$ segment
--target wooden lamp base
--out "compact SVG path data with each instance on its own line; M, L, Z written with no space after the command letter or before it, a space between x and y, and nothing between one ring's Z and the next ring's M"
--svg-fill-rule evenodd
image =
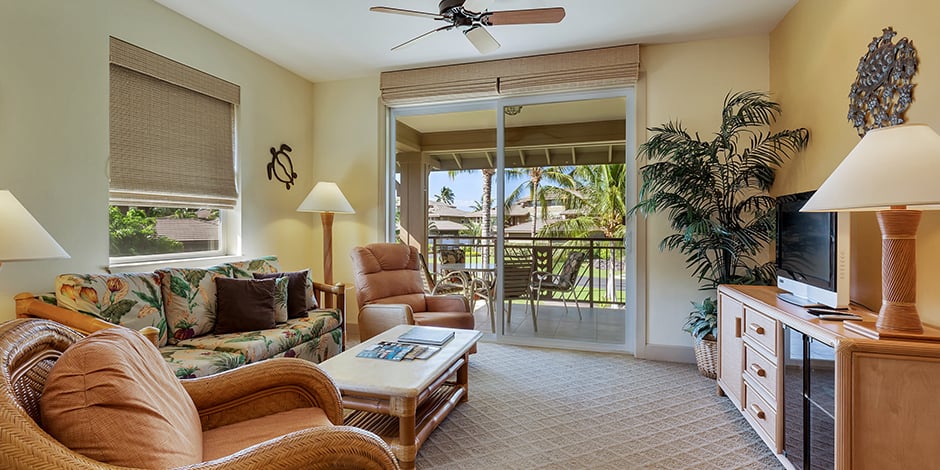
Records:
M916 306L916 233L921 217L921 211L908 210L902 206L877 212L877 217L882 235L882 303L877 322L877 329L913 333L923 333L923 327Z
M929 341L940 341L940 329L928 327L926 331L920 319L916 306L916 232L921 216L921 211L908 210L903 206L897 207L893 206L888 210L878 211L877 216L882 235L882 305L876 322L846 322L845 328L871 338L911 339Z

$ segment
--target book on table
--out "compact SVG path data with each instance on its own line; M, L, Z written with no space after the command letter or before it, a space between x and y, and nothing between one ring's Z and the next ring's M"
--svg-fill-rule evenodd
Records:
M410 343L440 346L448 342L455 336L454 331L446 329L416 326L398 337L398 341L404 343Z
M417 359L426 359L441 349L437 347L405 343L391 342L382 341L359 352L356 357L374 358L395 361L407 361Z

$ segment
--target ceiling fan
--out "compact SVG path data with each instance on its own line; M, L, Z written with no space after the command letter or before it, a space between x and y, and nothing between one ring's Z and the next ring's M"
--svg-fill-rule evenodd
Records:
M412 44L417 41L438 32L460 28L471 43L480 53L484 54L495 51L501 46L486 29L487 26L558 23L565 17L565 11L563 7L494 11L485 11L495 0L440 0L439 5L439 13L432 13L380 6L371 7L369 11L423 17L446 22L446 25L423 34L392 48L393 51Z

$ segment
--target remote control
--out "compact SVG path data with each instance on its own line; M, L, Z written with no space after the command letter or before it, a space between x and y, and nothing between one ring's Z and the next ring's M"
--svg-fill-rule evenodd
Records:
M845 309L818 308L807 308L808 313L815 315L826 314L852 314Z
M861 317L855 314L842 312L844 313L827 313L819 314L818 317L823 320L830 320L837 321L848 320L861 321L862 319Z

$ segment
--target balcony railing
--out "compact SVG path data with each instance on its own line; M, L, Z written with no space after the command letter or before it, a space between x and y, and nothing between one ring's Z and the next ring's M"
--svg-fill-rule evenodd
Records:
M590 306L619 307L625 303L625 247L622 239L602 238L569 238L515 237L505 239L506 249L532 257L533 271L559 273L569 254L574 251L583 251L587 256L581 265L574 294L578 301ZM455 260L471 268L497 264L497 255L494 237L454 236L430 236L428 258L432 270L440 272L441 265ZM455 255L463 259L454 259Z

